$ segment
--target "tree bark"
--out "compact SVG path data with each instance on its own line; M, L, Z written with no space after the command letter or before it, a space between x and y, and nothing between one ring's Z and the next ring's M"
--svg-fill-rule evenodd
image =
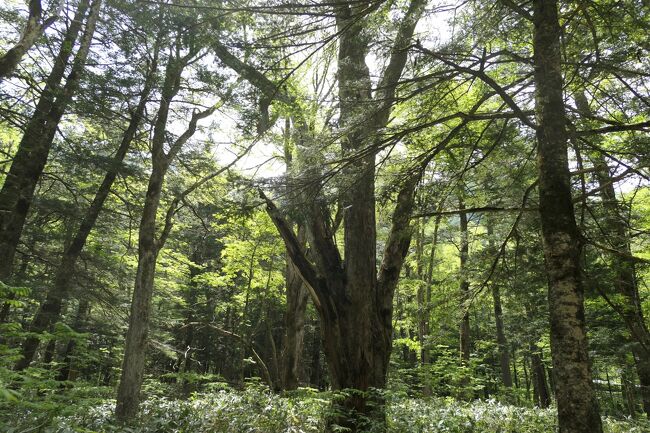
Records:
M160 203L165 176L171 162L188 139L195 133L198 120L206 117L214 111L214 107L199 113L193 113L189 126L170 146L169 151L165 153L164 147L167 137L167 123L172 99L176 96L180 88L182 72L187 64L196 53L192 51L183 57L171 56L167 63L164 81L151 144L152 171L150 176L139 228L138 253L138 265L130 312L121 377L117 394L116 417L122 423L134 417L138 409L144 373L146 348L148 343L148 334L157 257L164 244L171 229L171 220L173 213L168 213L166 223L159 237L157 237L157 213Z
M8 78L15 70L25 54L35 43L45 30L48 27L56 20L56 16L51 16L44 19L42 7L40 0L30 0L28 6L29 10L29 14L27 22L18 42L4 54L0 58L0 82L4 79Z
M67 344L63 358L63 365L56 380L63 381L76 379L78 372L74 367L73 353L76 346L76 341L72 338ZM82 332L85 328L85 323L90 312L90 303L86 298L79 301L78 309L73 328L77 332Z
M305 315L309 294L301 279L297 270L288 256L286 270L286 288L287 292L286 297L287 303L285 317L285 332L283 345L282 364L282 380L283 388L287 390L293 390L297 388L299 384L300 372L300 364L302 355L305 330Z
M68 28L58 54L32 117L28 123L0 193L0 281L9 283L15 254L36 187L45 166L58 125L67 107L78 87L93 36L102 0L94 0L87 19L85 31L64 87L60 88L70 57L83 23L90 0L80 0L75 15Z
M500 289L498 284L492 284L492 295L494 307L497 343L499 351L500 366L502 382L504 386L510 388L513 386L512 377L510 369L510 358L508 350L508 341L505 335L503 321L503 315L502 311Z
M550 404L550 400L549 389L547 383L544 365L542 361L541 352L537 345L531 343L529 348L531 353L531 370L533 386L534 387L535 403L542 408L548 408Z
M543 243L548 279L548 288L553 366L556 377L556 394L560 433L601 433L602 427L598 405L592 383L587 343L580 264L581 239L576 224L572 202L567 150L566 116L563 95L562 61L560 47L561 28L559 24L557 0L533 0L534 41L534 55L535 101L536 105L540 210Z
M364 392L376 388L384 388L392 340L392 303L395 287L410 241L410 215L413 204L413 193L419 176L408 180L398 195L391 232L384 253L383 261L377 276L374 179L375 158L374 135L387 125L395 96L396 89L404 68L415 25L423 12L425 1L413 0L399 26L388 64L383 73L373 99L370 74L364 60L370 46L365 31L366 15L376 7L365 2L339 2L334 11L339 32L338 69L341 145L345 156L354 160L342 171L348 185L340 198L345 211L343 225L345 243L343 260L333 239L333 231L325 201L320 196L315 196L304 217L314 263L306 258L290 225L272 202L261 193L267 204L267 209L313 299L320 318L324 352L327 360L332 388L336 390L353 389L337 402L339 418L331 420L329 430L337 423L353 432L367 431L369 419L379 432L385 430L385 414L382 399L368 399ZM223 46L217 46L214 51L220 59L270 98L292 103L299 113L301 108L260 73L228 53Z
M636 363L636 369L641 387L640 391L646 416L650 417L650 332L646 323L640 299L636 274L636 268L631 252L629 235L620 204L616 196L613 177L604 156L600 153L590 155L594 165L596 177L605 214L605 218L600 224L609 243L615 249L623 254L611 254L612 266L615 274L613 288L622 297L623 301L612 304L616 311L620 315L629 331L633 341L632 350ZM577 108L582 114L591 115L591 110L584 93L580 92L574 95ZM605 294L606 299L611 303L611 299Z
M310 385L318 389L323 389L321 378L321 337L320 326L317 321L314 331L315 334L313 339L313 343L311 349L310 372L309 378L310 382Z
M284 390L294 390L299 386L300 372L300 365L303 349L305 330L305 317L309 293L302 280L298 270L292 261L291 256L287 253L285 273L286 291L285 331L283 341L281 383ZM290 121L288 117L285 123L285 142L284 149L286 168L286 175L288 180L292 178L293 164L293 152L292 154ZM297 231L298 239L302 247L306 248L306 231L303 224L298 224ZM300 128L293 134L298 142L303 140ZM287 196L292 200L293 192L287 187Z
M626 359L622 359L621 364L621 394L624 406L626 408L628 415L635 416L637 412L637 408L635 386L633 374L629 364Z
M103 208L104 203L109 194L124 159L135 137L140 124L154 83L158 53L158 46L153 55L153 61L148 74L138 104L132 114L127 128L109 168L90 205L87 209L77 230L71 242L65 249L54 278L54 283L36 314L28 330L33 334L40 334L59 319L64 299L68 296L75 273L76 263L95 224ZM17 362L15 369L22 370L30 365L40 342L37 336L27 337L21 348L22 359Z
M460 349L461 361L463 365L468 366L469 364L471 350L470 329L470 311L469 306L470 300L470 286L468 276L467 262L469 255L468 228L468 221L466 212L462 212L465 208L464 200L459 195L459 208L461 211L459 215L460 221L460 246L459 251L460 255L459 278L460 282L459 289L460 309L462 314L459 335L460 333ZM468 377L463 380L466 385Z
M520 385L518 375L516 352L515 346L513 344L512 351L512 364L513 378L514 384L516 388L520 388Z
M512 388L512 375L510 372L510 352L508 352L508 341L503 326L503 310L501 306L501 289L498 283L492 281L492 301L494 305L494 320L496 328L497 345L499 349L499 363L501 367L501 380L506 388ZM494 224L491 217L487 216L487 224L488 246L491 256L498 253L494 240Z

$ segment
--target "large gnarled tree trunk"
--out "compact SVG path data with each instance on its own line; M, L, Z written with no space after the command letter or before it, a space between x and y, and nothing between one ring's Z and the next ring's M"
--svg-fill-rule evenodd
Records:
M369 399L364 392L385 387L392 340L392 306L395 287L411 238L409 220L418 176L414 176L404 183L398 195L391 232L385 248L383 260L378 273L376 259L375 200L375 151L372 146L378 132L387 125L392 106L395 101L395 91L405 65L415 25L422 13L425 1L413 0L399 26L388 63L373 98L370 73L365 61L369 44L364 31L366 17L375 7L369 2L342 2L336 5L337 26L340 32L338 60L341 142L344 155L354 160L343 172L347 185L340 199L345 210L343 219L344 241L344 259L334 241L329 212L323 198L316 196L309 206L305 206L303 218L313 260L308 260L291 225L270 200L266 199L269 214L281 235L301 278L309 290L320 318L323 347L326 356L331 384L335 390L357 390L345 394L338 406L339 417L334 422L355 432L368 431L367 421L371 419L378 431L385 429L384 407L380 399ZM225 63L258 88L267 96L298 107L293 99L279 90L258 71L238 60L221 45L215 45L215 54Z

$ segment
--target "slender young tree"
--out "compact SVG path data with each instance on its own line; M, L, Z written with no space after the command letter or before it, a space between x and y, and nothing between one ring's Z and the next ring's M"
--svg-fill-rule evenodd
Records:
M616 253L611 254L612 266L615 274L614 279L614 292L620 295L623 302L618 302L604 292L603 295L621 317L629 330L633 341L632 350L636 363L636 369L640 384L644 412L650 418L650 332L646 323L639 293L636 272L636 265L631 251L629 233L624 217L624 213L615 191L615 180L603 154L591 151L590 157L595 169L595 174L602 203L605 213L605 218L598 224ZM576 92L573 97L580 114L586 119L593 118L593 114L584 92Z
M172 101L177 95L181 87L183 71L198 53L200 47L193 45L188 49L186 54L182 54L181 40L193 38L180 32L179 33L167 61L164 80L160 94L160 100L151 141L151 153L152 169L149 180L139 228L138 247L138 265L130 312L121 377L117 393L116 417L119 421L124 422L134 417L138 410L141 388L143 381L153 291L157 258L167 239L171 226L167 223L159 236L157 228L157 215L160 204L166 174L172 162L185 144L196 132L198 121L212 115L216 106L200 112L194 111L187 129L170 144L169 151L164 151L168 133L168 120Z
M470 325L470 303L471 299L470 286L468 271L469 247L468 228L468 218L463 197L459 195L459 227L460 237L459 256L460 260L459 267L459 288L460 310L462 314L459 330L460 351L461 361L463 365L468 366L471 352Z
M509 388L513 385L510 367L510 357L508 347L508 341L504 330L503 315L500 286L498 282L494 281L491 283L492 293L492 297L494 309L496 337L499 353L500 366L502 382L504 386ZM494 223L492 217L488 215L486 227L488 239L488 246L491 254L497 254L497 249L494 240Z

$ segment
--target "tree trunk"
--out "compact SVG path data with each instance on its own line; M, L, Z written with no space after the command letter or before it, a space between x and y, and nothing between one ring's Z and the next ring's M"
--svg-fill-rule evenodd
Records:
M622 296L623 301L612 305L621 316L630 333L633 342L632 351L636 361L636 370L640 381L644 412L650 418L650 332L646 324L639 294L636 272L636 267L631 252L629 236L626 222L623 216L624 212L617 198L611 172L602 153L591 154L591 159L596 169L596 176L603 206L606 216L600 224L610 245L622 254L611 254L612 266L615 273L614 286L615 292ZM583 114L588 116L592 114L587 100L583 92L574 94L577 109ZM611 299L605 294L611 304Z
M86 22L86 28L64 87L60 89L62 80L89 5L90 0L80 0L74 17L67 30L62 44L33 115L28 123L0 193L0 280L8 283L11 275L15 253L34 194L35 189L45 166L58 125L73 95L78 87L93 36L102 0L94 0Z
M152 139L152 171L150 176L139 228L138 257L138 265L130 312L121 377L117 394L116 417L122 422L133 418L137 412L144 372L146 350L148 343L148 332L157 257L161 246L157 243L156 228L157 212L159 207L165 175L168 168L168 161L164 150L167 122L171 102L178 92L183 68L179 59L173 57L168 60L163 88Z
M534 390L534 394L536 397L535 403L542 408L548 408L550 404L550 400L549 389L547 384L545 370L541 355L540 349L534 344L530 344L531 360L531 371Z
M460 283L459 290L460 308L462 315L460 327L460 349L461 361L463 365L469 366L470 355L471 351L470 328L470 305L471 297L468 275L467 263L469 255L468 228L468 221L466 212L464 212L465 206L463 199L459 195L460 223L460 246L459 250L460 256L459 277ZM462 383L467 386L469 377L464 377Z
M164 229L157 238L157 213L160 203L165 176L171 162L183 146L196 131L198 121L213 113L215 106L203 112L194 112L188 127L170 146L166 154L163 146L167 141L167 123L172 99L177 95L181 84L181 76L185 67L197 52L191 50L185 57L171 56L168 60L151 145L152 172L150 176L139 228L138 255L138 264L130 312L121 377L117 394L116 417L122 423L134 417L138 410L141 388L143 381L148 334L157 257L170 232L175 209L170 208L167 213Z
M53 339L49 340L43 353L43 361L42 361L44 365L47 365L51 364L54 358L56 352L57 342L55 338L51 338Z
M511 372L510 369L510 358L508 350L508 342L504 332L503 317L501 302L500 289L498 284L492 284L492 296L494 305L494 309L497 341L499 352L500 365L502 382L504 386L509 388L513 385Z
M287 303L285 317L285 332L283 345L282 364L282 380L283 388L287 390L293 390L297 388L299 384L300 372L300 365L303 348L303 344L305 331L305 315L309 294L302 281L290 258L288 256L286 270L286 297Z
M191 257L191 262L196 265L191 265L189 271L189 279L188 288L183 293L187 307L185 313L185 323L183 327L182 347L180 349L181 354L177 362L178 370L179 373L188 373L193 369L194 363L193 357L194 353L193 346L195 338L195 330L194 323L196 319L195 314L198 299L196 278L201 271L197 265L203 265L203 245L196 247ZM192 391L192 384L186 377L181 377L181 386L183 395L189 396Z
M531 383L528 372L527 363L527 358L529 358L526 355L522 356L522 362L524 377L524 381L526 389L526 397L530 402L530 387Z
M155 163L150 177L139 231L138 264L136 279L130 313L122 371L117 397L116 416L119 420L123 421L134 417L137 412L140 390L143 380L146 349L148 342L148 331L156 263L158 252L155 235L156 231L156 214L159 204L165 172L159 163Z
M317 389L323 389L323 385L321 379L321 336L320 327L317 321L314 330L313 341L310 353L311 352L309 381L311 386L315 387Z
M636 407L636 397L634 377L630 367L627 361L623 358L621 365L621 393L624 405L629 415L633 417L637 414Z
M516 351L514 346L513 344L512 351L512 361L513 381L516 388L520 388L520 384L519 382L517 364Z
M346 167L344 175L349 183L340 200L345 208L344 221L345 262L340 257L329 222L329 213L322 198L316 198L311 209L305 209L307 231L314 258L313 264L305 257L290 226L272 202L266 198L268 211L283 239L291 256L311 294L320 317L324 349L333 389L357 389L338 403L340 417L333 421L354 432L365 431L367 419L374 420L379 430L385 429L384 405L377 399L372 406L360 391L384 387L392 338L392 302L395 286L410 240L409 218L416 181L409 180L399 195L390 238L387 244L379 277L376 270L376 250L374 175L375 151L370 150ZM398 28L388 65L382 75L376 97L371 97L371 80L365 60L369 42L364 34L366 6L352 2L337 3L335 12L337 24L340 31L338 72L340 109L341 143L345 156L353 155L372 145L375 133L387 125L395 96L395 91L407 59L408 50L415 26L424 8L424 1L413 0ZM255 69L238 60L221 45L214 49L218 57L271 99L279 99L292 103L293 99L278 91L276 86Z
M584 311L580 263L581 242L576 224L572 202L567 147L566 117L562 91L563 85L560 45L561 30L558 18L558 5L556 0L533 0L534 39L534 69L537 128L540 214L542 226L542 234L549 288L548 292L553 366L556 377L556 394L560 433L601 433L602 429L598 404L591 379Z
M45 30L48 27L56 20L55 16L50 17L43 19L42 5L40 0L29 0L29 14L27 22L18 42L4 54L0 58L0 82L12 74L26 53L35 43Z
M374 176L377 133L388 124L397 86L405 65L415 26L422 13L425 1L413 0L399 25L388 64L384 70L374 99L372 95L372 81L365 59L369 46L365 30L367 7L365 3L345 2L337 3L335 10L336 23L340 33L338 40L339 123L341 130L341 146L344 156L352 158L342 172L347 184L342 190L340 200L345 211L343 216L344 260L338 251L325 200L319 196L313 197L310 206L304 210L309 242L314 256L314 263L307 259L291 226L271 201L261 192L267 203L267 209L305 283L310 291L321 320L321 329L332 388L336 390L350 389L336 401L335 417L329 420L329 431L338 425L352 432L368 431L371 423L375 431L384 431L386 427L384 404L381 398L370 390L385 387L392 340L392 305L395 287L411 239L410 220L414 192L420 173L405 182L397 198L392 227L385 249L382 264L377 274ZM268 81L264 76L235 63L236 70L265 93L265 87L257 83Z
M496 332L496 337L499 353L500 365L502 382L504 386L509 388L513 386L512 377L510 369L510 358L508 348L508 341L504 332L503 317L499 283L492 282L492 294L494 309ZM492 219L488 217L487 222L487 230L489 250L493 255L497 253L494 241L493 224Z
M78 373L74 368L74 362L73 355L76 344L76 340L72 339L68 343L65 350L63 360L63 366L59 373L57 380L63 381L68 380L75 380ZM73 328L77 332L83 332L85 328L85 323L90 311L90 303L86 298L79 301L78 309Z
M131 117L130 121L108 171L105 176L84 216L72 242L66 247L54 278L54 283L36 314L28 330L33 334L40 334L59 319L63 301L68 296L75 272L75 265L96 222L107 198L124 159L136 134L144 112L154 81L158 51L157 47L152 59L154 59L144 85L139 102ZM32 361L39 343L38 337L33 336L27 338L21 348L22 359L17 362L15 369L21 370L29 366Z
M282 348L282 368L280 381L284 390L294 390L299 386L300 374L300 365L303 349L305 330L305 317L309 293L302 280L298 270L293 263L288 253L286 259L285 277L286 287L286 310L284 319L285 329ZM284 149L287 179L292 179L293 159L291 140L290 118L286 118L285 127L285 142ZM302 247L306 247L306 231L304 225L299 224L297 228L298 239ZM298 128L294 134L297 142L303 138ZM287 187L287 197L293 197L292 191Z

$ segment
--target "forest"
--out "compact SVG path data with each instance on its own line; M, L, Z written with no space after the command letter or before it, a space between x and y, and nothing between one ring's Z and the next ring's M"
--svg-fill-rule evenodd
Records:
M650 420L650 1L635 0L4 0L0 5L0 431L10 433L46 432L469 433L649 433Z

